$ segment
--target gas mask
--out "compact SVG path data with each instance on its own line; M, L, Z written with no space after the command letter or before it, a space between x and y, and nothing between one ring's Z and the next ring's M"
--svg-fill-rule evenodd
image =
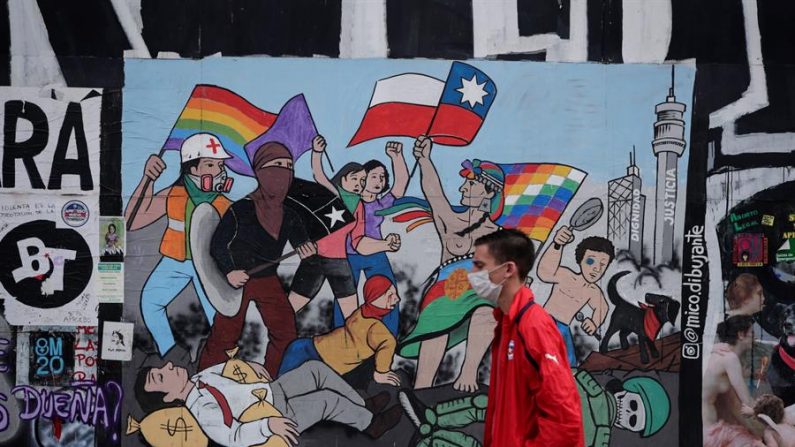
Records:
M617 405L617 419L614 426L633 432L642 432L646 424L646 411L642 400L639 394L632 392L622 391L615 394Z
M230 191L233 185L234 179L228 177L225 168L220 173L215 176L212 176L208 174L202 175L199 182L200 189L204 192L209 192L226 193Z

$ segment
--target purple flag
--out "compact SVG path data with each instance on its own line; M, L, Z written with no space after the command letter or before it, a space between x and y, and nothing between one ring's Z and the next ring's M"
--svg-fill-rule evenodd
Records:
M256 152L266 142L279 142L286 146L292 155L294 163L304 153L311 149L313 139L318 133L303 94L299 94L290 99L279 112L275 122L267 131L245 145L245 150L251 162Z

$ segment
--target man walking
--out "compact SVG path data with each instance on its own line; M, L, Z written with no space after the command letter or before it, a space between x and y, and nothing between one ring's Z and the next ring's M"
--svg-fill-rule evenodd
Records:
M565 344L553 320L541 306L535 304L532 291L523 285L534 259L534 248L530 239L518 230L500 230L476 239L472 272L467 276L470 283L479 296L496 302L494 316L497 322L492 350L491 374L484 440L485 447L540 446L582 446L584 441L580 399L567 358Z

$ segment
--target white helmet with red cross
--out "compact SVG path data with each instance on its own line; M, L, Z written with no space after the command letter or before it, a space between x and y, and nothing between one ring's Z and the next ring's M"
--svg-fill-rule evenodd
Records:
M222 159L228 159L233 157L226 152L220 141L215 135L208 133L197 133L184 140L180 148L181 162L182 163L201 158Z

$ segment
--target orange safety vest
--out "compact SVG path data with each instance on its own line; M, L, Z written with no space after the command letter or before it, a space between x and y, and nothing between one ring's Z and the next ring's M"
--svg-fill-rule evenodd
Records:
M171 188L167 197L166 206L166 212L168 220L168 225L163 236L160 248L161 254L179 261L184 261L186 258L186 241L185 228L186 210L188 194L184 186L180 185L176 185ZM222 217L232 202L220 193L211 203Z

